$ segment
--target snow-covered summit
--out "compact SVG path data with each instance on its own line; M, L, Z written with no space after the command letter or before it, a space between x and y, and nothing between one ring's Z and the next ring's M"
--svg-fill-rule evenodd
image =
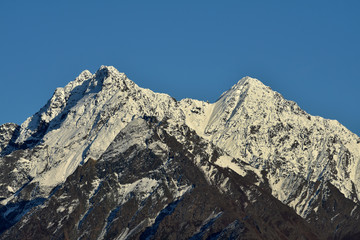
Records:
M309 214L310 203L312 196L309 189L305 188L301 198L295 199L293 189L297 189L300 185L309 184L310 188L316 181L329 182L335 186L348 198L358 201L360 191L353 189L360 189L360 139L335 120L329 120L308 114L298 106L295 102L284 99L282 95L276 92L258 80L250 77L245 77L229 89L212 105L189 99L179 102L186 113L186 119L188 126L192 127L201 136L209 140L232 156L240 158L254 167L267 172L266 176L271 186L274 196L290 205L301 215Z
M30 175L42 185L51 187L65 180L77 167L81 163L85 162L90 158L96 159L103 153L121 129L134 119L145 116L155 116L160 120L165 117L173 119L177 123L184 122L184 114L177 106L177 102L167 94L155 93L148 89L141 88L112 66L101 66L94 75L88 71L84 71L73 81L62 88L57 88L51 98L44 107L21 125L20 134L16 140L17 144L23 148L46 148L47 150L33 159L33 168ZM51 160L47 160L51 166L49 171L44 171L46 164L41 163L51 155Z
M241 78L237 83L233 85L231 89L236 88L243 86L249 85L249 86L261 88L269 88L269 87L262 83L259 79L250 77L251 76L246 76L242 78Z
M219 99L226 95L232 95L241 92L245 92L249 90L249 89L253 89L255 91L264 91L271 88L265 85L259 80L258 79L247 76L242 78L228 90L223 93L220 97Z
M109 97L119 90L124 91L136 85L123 73L120 73L118 70L111 66L101 66L99 70L94 74L87 70L83 71L75 80L70 82L64 87L57 88L51 98L42 109L24 122L21 126L21 131L20 138L16 139L19 144L29 141L36 141L36 138L41 138L46 132L51 125L59 125L68 113L70 109L77 105L79 101L88 95L96 94L99 96Z
M106 79L110 78L114 80L121 80L123 81L127 79L127 77L125 73L119 72L116 68L112 66L107 66L103 65L95 72L94 76L96 77L94 78L101 82L102 82Z
M102 65L96 72L95 75L106 75L107 78L110 75L125 75L124 73L120 73L115 67L111 66Z
M108 90L110 92L107 94L113 94L117 91L119 90L124 92L125 91L134 91L137 86L134 82L127 78L128 77L124 74L126 73L121 73L116 69L113 67L108 67L102 66L95 74L96 78L101 84L103 92L104 91Z
M0 125L1 171L0 204L5 205L4 219L16 208L10 207L16 200L20 205L25 201L30 203L51 195L50 190L70 179L74 172L97 161L107 165L109 161L115 160L117 169L119 164L124 164L123 169L128 169L127 161L132 158L137 159L133 174L138 175L140 169L153 176L154 156L161 156L161 168L178 174L176 169L168 168L176 155L181 165L186 155L195 165L183 165L192 173L198 167L204 176L195 174L197 178L219 186L220 192L229 192L230 183L242 178L267 193L294 209L299 215L308 220L313 216L317 217L317 211L322 211L336 232L342 220L336 219L340 214L358 219L356 214L360 196L360 138L336 121L310 115L301 109L295 102L287 100L257 79L249 77L242 78L214 103L190 99L176 100L168 95L141 88L112 66L102 66L93 74L86 70L64 87L57 88L45 106L19 126L12 124ZM94 195L102 184L96 178L91 191ZM125 171L116 172L116 184L123 184L120 180ZM147 191L150 197L156 182L151 178L152 183ZM178 176L171 181L179 194L178 181ZM113 171L106 167L101 175L106 176ZM226 172L227 178L216 176L216 172ZM258 200L253 195L250 206ZM347 206L335 210L336 204ZM113 214L117 214L117 210L112 212L107 219ZM163 179L162 170L158 175Z
M88 70L84 70L84 72L83 70L75 80L77 82L81 82L88 79L92 77L92 73Z
M91 158L98 159L125 126L136 119L148 116L156 117L160 122L164 119L175 126L185 124L192 129L201 137L211 142L231 156L242 160L252 166L259 172L264 169L274 195L282 201L286 202L301 214L305 214L310 196L305 193L302 199L293 199L292 191L297 185L319 181L329 181L347 197L353 199L358 199L360 186L360 139L337 122L309 115L294 102L287 100L257 79L245 77L240 80L220 97L214 104L191 99L184 99L178 102L167 94L157 93L140 87L112 66L102 66L93 74L85 70L73 81L68 83L65 87L56 89L52 97L42 109L25 121L17 131L16 137L12 139L20 147L28 151L29 164L24 171L44 188L51 188L64 181L81 164ZM33 148L36 154L31 153Z
M236 128L241 128L244 126L238 123L243 119L250 119L250 115L257 121L263 119L275 117L274 115L278 106L282 106L285 104L296 104L286 100L278 93L271 90L271 88L265 85L257 79L249 77L245 77L240 80L227 91L223 93L219 99L214 104L212 112L207 126L204 133L210 134L226 131L232 129L232 126ZM223 130L219 129L223 128Z

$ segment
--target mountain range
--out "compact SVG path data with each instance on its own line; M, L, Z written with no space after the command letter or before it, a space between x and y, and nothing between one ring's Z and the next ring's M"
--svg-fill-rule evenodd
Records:
M359 209L360 187L360 138L335 120L330 120L308 114L294 102L287 100L257 79L244 77L212 103L191 99L177 100L168 95L139 87L124 74L110 66L102 66L93 74L86 70L63 88L57 88L49 101L36 113L20 125L9 123L0 125L0 239L360 239Z

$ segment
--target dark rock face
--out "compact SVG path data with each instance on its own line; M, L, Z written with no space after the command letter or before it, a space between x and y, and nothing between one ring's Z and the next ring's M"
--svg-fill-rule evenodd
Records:
M0 156L2 156L6 155L15 149L16 149L17 145L16 146L15 141L19 135L20 126L16 124L12 123L7 123L0 126Z
M58 187L48 199L44 199L42 205L33 206L21 220L2 234L1 239L24 239L115 239L121 237L125 239L290 239L318 239L319 237L311 226L291 209L254 184L249 176L242 177L231 170L219 167L211 162L211 155L203 150L209 145L188 128L186 132L188 138L181 142L173 135L182 135L181 131L172 129L170 134L166 123L154 123L143 120L124 129L100 159L88 161L71 175L64 184ZM145 147L140 142L120 151L125 141L130 142L132 131L149 132ZM212 146L215 157L223 152ZM204 172L200 169L212 169ZM207 172L211 174L210 178L206 176Z
M308 221L318 229L323 228L328 229L326 237L336 239L358 239L360 232L360 227L357 223L359 220L360 214L360 210L357 204L348 199L344 198L343 194L340 193L339 190L329 183L324 186L319 185L317 189L317 196L311 204L318 207L316 212L314 211L308 216Z

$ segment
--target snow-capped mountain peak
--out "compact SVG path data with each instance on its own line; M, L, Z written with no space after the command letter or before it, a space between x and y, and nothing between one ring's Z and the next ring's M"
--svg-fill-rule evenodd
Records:
M176 156L178 163L192 173L186 176L202 178L192 170L199 168L205 182L218 186L219 193L229 193L232 185L240 181L247 190L243 193L248 198L253 190L258 188L295 210L298 215L310 221L317 211L323 211L330 220L326 222L336 231L341 221L336 220L337 215L360 217L358 205L360 194L360 139L336 121L310 115L301 109L295 102L287 100L257 79L249 77L242 78L214 103L190 99L176 100L168 95L141 88L112 66L102 66L93 74L86 70L64 87L57 88L45 106L19 126L10 124L0 126L0 140L2 179L10 178L8 186L1 185L0 194L4 219L8 216L16 199L45 201L54 187L60 187L70 177L81 182L82 177L76 171L97 165L96 161L102 162L99 167L100 176L92 175L86 184L91 185L90 195L96 195L109 172L116 184L120 187L119 198L125 197L116 204L124 204L134 191L136 196L152 196L163 179L168 179L177 190L172 190L178 198L193 188L190 180L180 185L182 175L170 167ZM336 208L332 200L346 202L346 207ZM118 210L111 211L106 221L112 221ZM174 179L161 176L165 172L177 175ZM78 224L78 231L92 207L87 206L89 211ZM129 169L128 159L134 160L134 169ZM325 208L324 202L332 204L331 210ZM146 175L146 179L140 180L139 171ZM184 159L189 159L191 167L184 165ZM144 194L136 190L135 186L140 186ZM210 222L218 215L213 212ZM164 192L159 190L159 196L164 197ZM109 169L108 161L115 163ZM155 175L154 166L160 167ZM65 212L64 207L58 212ZM150 222L157 221L154 217ZM19 220L15 214L14 220ZM247 219L247 215L240 218Z
M125 74L125 73L120 72L115 68L112 66L108 66L102 65L95 73L94 75L96 79L100 82L102 82L106 79L108 79L110 78L116 81L116 80L119 81L121 80L123 81L128 78L127 77Z
M89 70L86 70L82 71L79 75L75 80L75 81L80 82L82 82L92 77L93 75Z
M62 88L57 88L48 103L35 114L24 122L21 126L19 137L15 141L22 148L47 147L46 155L51 155L53 160L49 162L53 167L48 171L42 171L45 166L44 160L47 156L41 156L33 161L34 165L31 174L34 180L50 188L66 179L77 167L80 163L84 163L90 158L98 158L105 150L122 128L134 119L145 116L155 116L160 120L165 117L174 119L178 124L184 121L183 113L176 107L177 101L165 94L155 93L148 89L141 88L112 66L102 66L94 75L88 71L84 71L73 81ZM66 142L67 147L63 147Z
M224 102L231 105L236 104L240 101L244 101L246 98L248 101L269 100L269 98L273 98L274 94L279 94L271 90L271 88L265 85L258 79L247 76L241 79L227 91L223 93L217 102Z
M249 76L246 76L242 78L235 84L234 84L232 88L236 88L241 86L248 85L255 87L262 87L260 88L268 87L266 86L259 80L255 78L253 78Z
M100 91L104 91L107 92L106 95L112 95L116 93L116 92L120 90L122 92L129 91L131 92L136 91L137 85L127 77L125 73L120 72L115 68L112 66L105 66L103 65L98 69L94 75L94 81L96 81L97 82L93 84L95 85L100 85L101 87Z
M277 101L285 101L280 94L272 91L270 87L266 86L260 81L254 78L249 77L245 77L240 80L227 91L223 93L219 99L214 104L212 113L205 131L208 135L217 132L218 128L231 129L232 124L233 125L241 126L237 123L244 117L249 119L249 116L262 115L260 119L265 118L262 116L269 116L271 111L275 110Z

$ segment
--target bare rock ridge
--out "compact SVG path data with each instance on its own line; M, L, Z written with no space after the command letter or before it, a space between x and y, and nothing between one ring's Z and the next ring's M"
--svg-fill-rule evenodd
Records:
M224 93L214 104L191 99L176 100L168 95L141 88L112 66L102 66L94 75L86 70L63 88L57 88L49 101L36 113L19 126L11 123L0 125L0 239L46 239L50 236L57 239L166 239L175 238L198 239L350 239L360 236L359 218L360 178L360 138L336 121L309 115L294 102L286 100L279 94L256 79L245 77Z

